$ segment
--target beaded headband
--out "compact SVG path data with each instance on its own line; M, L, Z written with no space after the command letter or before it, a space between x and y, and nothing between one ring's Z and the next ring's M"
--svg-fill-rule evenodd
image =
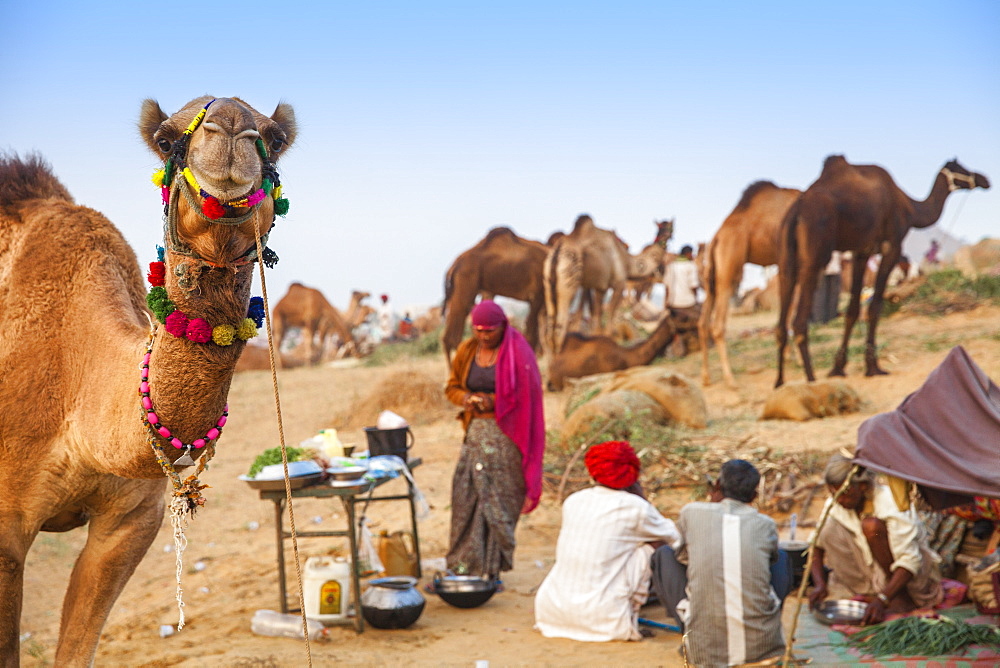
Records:
M247 196L226 202L222 202L201 188L191 170L186 164L186 154L190 137L206 116L208 108L215 100L213 99L202 108L174 144L170 155L161 169L155 171L152 177L153 183L160 187L162 200L165 207L170 207L170 187L178 170L192 189L203 198L201 214L210 220L217 220L225 216L227 209L255 207L269 195L274 199L274 211L276 215L285 216L290 208L287 198L282 198L282 189L276 168L267 155L262 139L256 139L255 146L263 164L262 172L263 176L261 187Z

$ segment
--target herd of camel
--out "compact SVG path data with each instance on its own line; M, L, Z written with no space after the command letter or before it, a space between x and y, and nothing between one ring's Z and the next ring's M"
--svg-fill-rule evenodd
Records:
M889 274L901 258L903 240L910 228L925 228L938 221L948 194L959 189L990 188L988 179L951 160L936 173L929 196L921 202L908 197L881 166L851 164L841 155L826 158L819 178L804 191L759 181L749 186L707 246L699 249L697 265L705 295L698 324L704 385L712 383L708 360L709 339L716 344L725 384L736 388L724 339L731 301L738 291L745 263L778 267L780 314L776 328L778 364L776 387L784 383L784 360L790 324L808 381L815 380L808 344L808 324L817 281L835 250L852 252L850 291L843 336L830 376L844 376L850 335L860 313L862 281L870 255L882 255L868 308L865 356L866 376L883 374L876 356L876 330ZM447 357L460 341L468 314L478 297L504 296L529 303L524 335L548 360L548 388L560 391L566 379L646 364L663 352L678 330L667 313L644 342L623 347L606 334L628 290L641 297L654 281L661 280L665 266L675 257L665 249L673 231L673 221L657 222L654 240L635 256L613 231L597 228L590 216L582 215L568 234L556 233L545 243L521 238L508 228L500 226L456 259L446 273L442 343ZM590 308L593 335L568 330L572 322L580 323L585 305ZM574 299L580 301L575 320L569 311Z
M87 539L75 563L63 602L55 666L92 666L103 626L118 596L158 534L165 513L164 490L168 489L176 535L205 500L198 477L226 420L228 394L244 345L243 335L254 312L251 289L262 243L280 242L281 234L268 234L288 202L280 197L277 162L298 135L294 109L282 102L269 117L238 98L202 96L169 115L151 98L140 104L138 130L147 147L164 164L160 197L151 191L149 225L160 228L161 196L165 215L163 257L151 264L147 279L167 296L164 326L154 326L139 258L113 223L93 208L78 205L41 156L0 155L0 399L0 517L0 665L17 666L20 658L20 627L27 553L40 532L63 532L89 524ZM951 161L938 172L927 200L911 200L880 167L851 165L837 155L826 160L821 177L802 194L768 185L752 185L706 250L705 281L711 300L703 310L721 351L726 308L743 262L778 263L781 287L780 348L785 348L788 310L796 285L802 293L792 327L811 379L805 326L815 278L835 249L853 251L860 261L877 252L883 255L869 317L867 374L880 373L874 349L875 326L888 271L898 258L907 229L934 224L952 190L989 186L987 179ZM462 312L476 293L505 294L505 284L486 281L495 266L509 266L499 274L511 277L530 273L509 269L524 252L488 255L489 248L532 249L534 290L509 295L527 301L554 322L568 323L569 289L583 290L594 313L603 306L606 291L650 275L638 258L625 257L621 241L582 218L574 230L549 246L521 240L508 230L495 230L470 252L474 267L458 261L449 274L449 311ZM844 341L832 372L844 373L847 336L858 315L862 261L856 262ZM612 254L602 276L589 274L589 252L598 247ZM552 354L563 354L586 341L563 326L548 328L566 339ZM663 256L666 225L659 225L649 257ZM143 266L158 257L155 248L140 249Z

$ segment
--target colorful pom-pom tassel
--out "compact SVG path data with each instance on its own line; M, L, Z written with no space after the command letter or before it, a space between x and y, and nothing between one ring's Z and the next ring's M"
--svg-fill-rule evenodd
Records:
M273 188L273 184L271 180L267 178L263 178L261 188L268 194L272 193Z
M212 332L212 341L220 346L228 346L233 343L236 329L230 325L219 325L214 328Z
M276 215L283 216L287 215L289 208L289 203L287 199L281 198L274 201L274 210Z
M169 204L170 196L170 189L166 186L161 186L161 199L163 204Z
M249 318L245 318L240 324L236 330L236 336L241 340L245 341L256 336L258 332L253 320Z
M212 328L207 321L201 318L194 318L189 321L185 334L185 338L197 343L205 343L212 339Z
M164 186L165 173L165 169L160 169L155 171L152 176L152 181L155 185L160 187Z
M157 261L149 264L149 271L147 275L147 278L150 284L155 287L163 286L165 281L165 264L161 261Z
M277 185L271 193L272 197L276 200L282 198L282 192L283 188L281 185Z
M156 247L157 255L157 261L163 262L165 258L165 248L161 246L157 245Z
M226 213L221 203L216 198L209 196L204 199L203 204L203 213L208 219L215 220L221 218Z
M174 311L176 307L172 301L168 298L165 288L161 286L151 288L146 297L147 304L158 320L160 322L165 324L167 315Z
M164 323L166 331L175 337L179 338L185 335L189 323L188 319L182 312L175 310L167 316Z
M247 315L248 318L252 319L258 328L262 326L265 314L263 301L262 297L252 297L249 304Z

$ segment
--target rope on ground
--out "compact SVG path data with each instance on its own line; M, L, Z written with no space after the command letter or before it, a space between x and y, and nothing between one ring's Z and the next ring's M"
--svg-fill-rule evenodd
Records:
M804 566L803 575L796 598L796 606L782 664L785 667L792 665L792 655L802 600L809 582L815 544L833 506L850 485L855 474L859 471L860 467L856 464L851 470L841 486L837 491L829 504L825 506L809 544L806 562Z
M288 467L288 458L284 434L276 372L274 344L273 340L269 305L264 272L263 251L259 226L259 217L255 217L255 240L261 283L262 294L266 323L269 359L275 403L277 422L284 475L284 482L290 529L297 580L297 588L308 667L312 667L311 647L304 601L303 584L297 540Z

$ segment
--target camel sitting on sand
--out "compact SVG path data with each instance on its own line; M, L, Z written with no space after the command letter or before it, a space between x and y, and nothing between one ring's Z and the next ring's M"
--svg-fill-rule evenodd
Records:
M614 231L597 228L589 215L580 215L576 221L572 231L555 242L544 263L545 302L549 325L548 346L550 352L555 355L561 350L568 332L570 318L569 307L574 298L581 289L591 310L594 331L605 333L618 312L627 280L654 276L660 262L647 262L645 257L629 255L628 247ZM673 220L667 220L656 223L657 231L653 243L645 248L661 256L673 231ZM603 317L605 293L611 290L606 323Z
M149 279L154 286L147 297L136 255L110 221L93 209L77 205L41 158L0 157L0 338L0 489L6 491L0 501L0 666L17 666L26 554L40 531L67 531L89 523L87 539L77 559L64 597L55 666L92 666L103 626L117 597L154 540L163 520L167 476L173 483L171 518L186 517L205 502L197 476L213 453L227 414L227 398L236 362L264 312L250 296L258 236L269 233L276 213L287 211L274 165L280 151L294 141L296 130L293 108L280 103L270 119L236 98L201 97L168 118L153 99L143 101L138 128L148 147L166 163L158 175L167 202L163 260L150 264ZM154 327L147 302L159 322ZM195 463L179 474L185 460Z
M290 285L287 293L274 307L272 317L273 336L279 351L289 331L294 328L301 329L306 363L315 364L321 362L326 351L328 338L335 333L340 338L340 350L346 353L356 350L356 343L352 331L345 318L325 297L319 290L295 282ZM355 291L354 295L359 305L356 311L360 309L360 296L368 294Z
M676 333L672 318L666 313L651 334L643 342L630 346L622 346L607 336L587 336L577 333L570 333L566 338L563 349L552 357L548 372L548 390L561 391L567 378L575 378L613 371L617 371L636 366L648 364L663 352Z
M779 231L784 216L802 192L796 189L779 187L768 181L758 181L746 188L740 200L712 239L706 251L701 273L705 297L698 323L698 330L702 359L701 371L702 385L711 385L708 360L709 334L716 345L725 383L732 388L737 387L730 365L725 335L732 297L736 295L743 276L744 264L749 263L765 266L777 264Z
M462 340L466 320L479 294L484 294L488 299L497 295L528 302L529 312L525 325L525 338L537 351L539 340L539 319L545 308L543 288L543 265L549 248L542 243L520 237L507 227L498 227L490 230L480 242L458 256L446 272L443 309L445 327L442 333L442 344L449 366L452 352Z
M789 209L780 231L779 270L781 306L777 328L778 368L776 387L784 383L784 354L788 338L788 318L795 289L800 291L792 327L807 379L815 380L808 345L808 322L818 275L830 260L833 250L852 251L854 260L851 285L851 297L845 318L844 334L829 376L844 376L850 335L859 316L863 274L870 254L881 252L882 256L869 306L865 356L866 376L886 374L877 363L876 330L889 274L900 259L903 240L910 228L926 228L939 219L949 193L959 189L989 188L989 180L981 174L971 172L954 160L948 162L936 174L930 194L924 201L913 200L898 187L885 169L876 165L852 165L840 154L826 159L820 176Z

